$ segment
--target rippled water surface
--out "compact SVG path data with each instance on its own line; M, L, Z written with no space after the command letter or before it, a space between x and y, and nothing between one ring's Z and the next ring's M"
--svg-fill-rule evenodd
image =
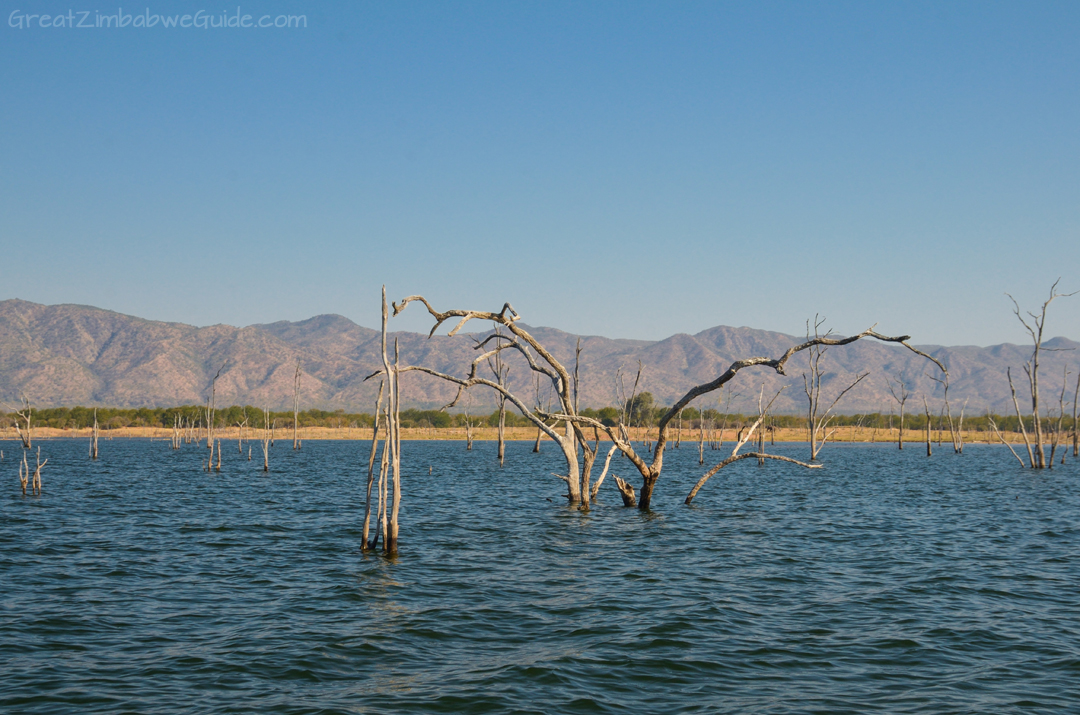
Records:
M510 443L506 467L499 469L491 442L466 453L461 442L405 442L401 553L396 560L359 553L364 442L307 442L298 454L283 442L273 449L269 476L228 445L221 474L199 470L207 450L145 441L104 441L98 463L86 461L86 441L43 441L44 494L25 498L18 491L15 443L2 443L0 523L0 710L13 713L720 712L743 713L1080 712L1080 487L1076 462L1039 475L1021 469L1003 449L972 444L961 457L942 449L929 460L916 448L829 445L823 471L744 461L716 476L688 508L681 502L701 471L695 448L670 451L651 515L622 508L613 484L604 484L600 504L587 514L567 507L552 472L562 468L550 443L536 456L528 443ZM805 445L776 446L776 451L802 457ZM629 477L628 462L615 460L614 472Z

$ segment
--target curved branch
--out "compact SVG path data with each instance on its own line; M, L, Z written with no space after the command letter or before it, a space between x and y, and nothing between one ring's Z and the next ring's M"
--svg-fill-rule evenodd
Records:
M459 386L459 390L453 401L444 406L443 410L453 407L466 389L474 385L481 385L489 387L502 395L517 408L522 415L559 444L563 444L564 437L548 426L542 418L536 415L518 398L504 386L490 380L475 376L475 366L472 374L467 378L461 378L443 373L427 367L414 365L395 368L395 373L402 373L416 371L431 375L455 384ZM371 375L367 379L383 373L379 371Z
M766 453L750 452L745 454L734 455L724 460L718 464L708 472L700 479L685 499L685 504L689 505L700 490L708 480L723 468L735 462L745 459L753 458L764 459L770 459L792 463L810 469L818 469L823 467L819 464L810 464L784 456Z

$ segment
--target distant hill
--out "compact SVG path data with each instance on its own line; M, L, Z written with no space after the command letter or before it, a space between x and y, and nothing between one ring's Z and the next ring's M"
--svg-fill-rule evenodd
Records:
M147 320L88 306L70 305L46 306L19 300L0 301L0 399L11 406L25 393L38 407L75 405L154 406L204 402L213 374L224 364L218 384L218 404L236 403L283 408L290 405L295 359L303 364L302 402L305 407L370 412L377 387L362 380L381 366L378 332L336 315L323 315L297 322L279 322L240 328L224 325L201 327ZM737 358L778 355L800 338L769 331L718 326L693 335L678 334L661 341L617 340L594 336L578 336L551 328L526 328L569 367L579 338L582 346L582 407L615 404L615 375L621 366L632 378L639 359L645 367L641 389L653 392L659 403L669 404L691 386L711 380ZM827 367L826 390L837 390L859 370L872 373L843 402L843 412L889 410L893 405L885 378L904 374L914 395L907 409L921 408L922 394L938 405L942 388L924 375L933 366L901 347L867 340L829 350L823 362ZM967 401L969 413L991 409L1001 414L1012 409L1004 371L1011 365L1020 390L1025 379L1019 369L1030 353L1030 347L1005 344L988 347L919 346L949 366L956 406ZM463 375L474 356L472 335L426 337L416 333L396 332L403 364L423 364L445 372ZM786 379L764 369L745 369L731 385L741 395L731 408L744 411L753 410L762 381L768 390L789 386L775 405L779 412L801 412L805 403L801 375L806 363L800 356L790 362ZM1080 343L1056 337L1044 344L1057 350L1046 353L1043 362L1044 400L1060 388L1063 367L1080 365ZM404 407L439 407L453 396L453 388L433 378L412 374L401 378ZM533 380L524 363L511 357L510 386L533 399ZM476 409L488 409L493 403L489 392L478 388L472 402ZM706 406L716 407L717 394L707 399Z

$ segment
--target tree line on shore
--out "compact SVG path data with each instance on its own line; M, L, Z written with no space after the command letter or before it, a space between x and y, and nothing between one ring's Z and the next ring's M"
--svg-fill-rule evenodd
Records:
M97 418L103 430L134 427L171 428L177 416L199 426L205 418L205 409L197 404L184 406L125 408L97 407ZM489 414L473 415L435 410L407 409L400 412L402 428L450 429L482 426L497 427L500 415L497 409ZM336 429L373 427L375 417L369 413L307 409L299 412L297 424L300 428L315 427ZM73 406L34 409L36 426L58 429L85 429L94 426L94 407ZM681 414L684 430L711 429L725 423L733 428L756 419L756 414L687 407ZM898 415L883 411L872 413L836 414L829 423L833 426L885 430L898 428ZM629 426L647 428L654 427L670 407L654 405L649 392L637 396L636 404L625 411L632 416ZM1020 433L1020 420L1014 415L985 414L965 417L965 430L986 433L992 430L991 421L1003 432ZM217 423L228 427L248 420L251 425L263 420L263 409L250 406L233 406L217 408ZM797 414L769 414L768 427L778 429L806 429L806 415ZM620 408L609 406L601 408L582 408L581 416L595 419L608 426L617 426ZM916 412L905 416L905 429L916 431L926 429L927 415ZM270 412L270 418L281 430L292 430L293 412ZM504 415L506 427L531 427L531 421L511 410ZM930 429L946 431L948 427L944 414L930 414ZM0 412L0 426L12 428L16 418L13 413ZM1034 429L1032 416L1026 415L1023 427L1030 432ZM1077 429L1076 421L1066 414L1066 426L1071 431Z

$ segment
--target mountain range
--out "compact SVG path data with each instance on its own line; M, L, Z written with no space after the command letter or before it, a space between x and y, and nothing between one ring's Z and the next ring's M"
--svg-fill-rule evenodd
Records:
M217 404L246 404L280 409L291 406L295 361L301 360L301 408L371 412L377 386L364 378L381 367L380 333L337 315L238 327L219 325L206 327L147 320L93 307L67 304L49 306L13 299L0 302L0 401L10 407L26 395L36 407L96 405L135 407L203 403L218 369ZM639 362L643 365L640 390L651 391L659 404L670 404L694 385L713 380L734 360L755 356L776 357L803 338L762 330L717 326L692 335L677 334L660 341L627 340L575 335L552 328L525 327L565 365L572 367L575 347L580 339L580 406L603 407L617 403L615 383L620 368L631 384ZM940 409L943 387L928 376L938 373L933 364L898 345L866 340L828 350L822 360L824 396L832 398L861 371L871 374L845 397L839 409L847 413L896 409L887 381L902 376L912 395L906 410L921 410L924 395L933 411ZM966 402L968 413L991 410L1000 414L1013 411L1005 372L1010 366L1021 397L1027 385L1021 368L1032 352L1029 345L1002 344L989 347L918 346L949 366L953 409ZM786 386L774 407L779 413L801 412L806 406L802 375L807 365L804 353L789 362L786 378L764 368L745 369L731 382L730 411L754 411L762 383L767 393ZM465 375L474 353L475 333L451 337L395 331L403 364L418 364L456 375ZM1066 366L1075 380L1080 344L1064 337L1045 341L1042 363L1043 402L1056 404ZM454 397L454 387L433 377L412 373L401 376L402 407L438 408ZM535 399L535 382L522 359L510 356L509 385L530 403ZM469 402L478 412L494 405L490 390L475 388ZM704 398L704 407L718 407L721 393Z

